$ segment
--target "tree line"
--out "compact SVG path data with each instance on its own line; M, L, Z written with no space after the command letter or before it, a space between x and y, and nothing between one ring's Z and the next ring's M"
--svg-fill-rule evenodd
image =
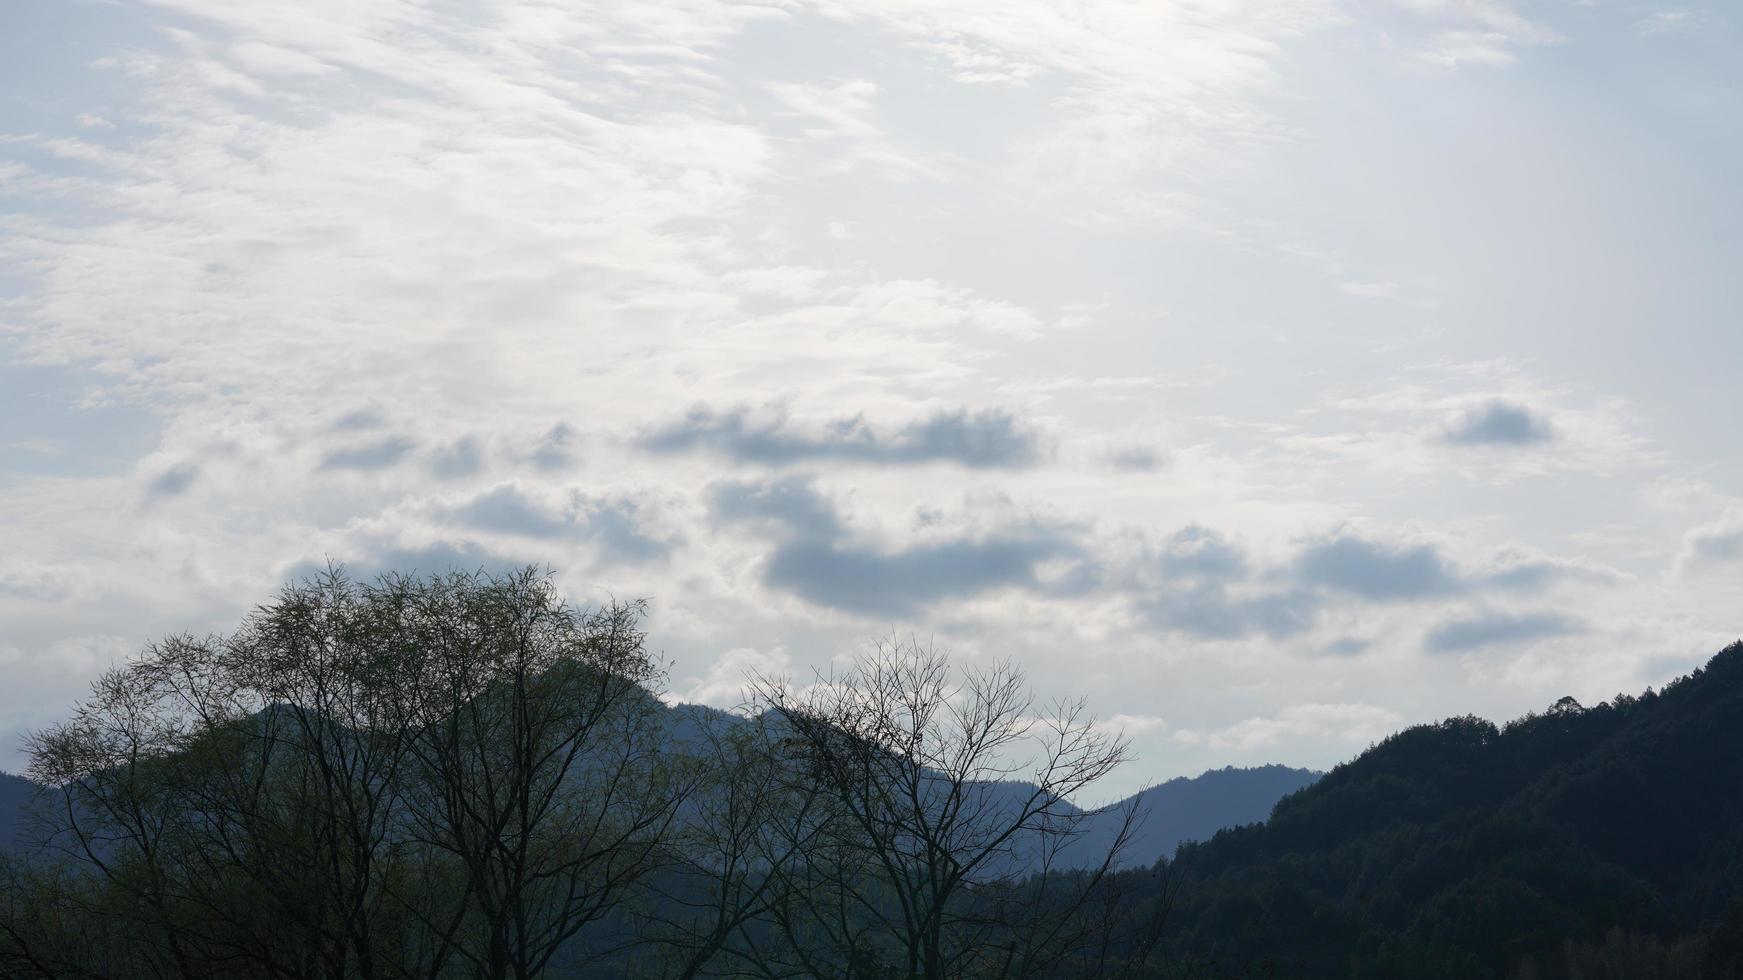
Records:
M226 636L171 636L103 675L67 721L32 736L30 775L39 789L20 847L0 860L0 975L26 977L533 978L1168 978L1503 978L1507 980L1743 980L1743 643L1668 686L1586 707L1570 699L1502 726L1469 716L1405 729L1277 804L1268 822L1223 831L1145 869L1121 861L1141 815L1129 801L1110 815L1073 805L1128 759L1128 745L1073 701L1037 702L1011 664L959 667L915 640L888 640L810 682L752 677L741 712L666 704L666 666L648 650L639 602L574 609L545 574L529 569L506 575L391 576L361 584L335 570L286 588Z
M1368 978L1543 980L1743 980L1743 646L1740 642L1667 686L1586 706L1571 698L1500 726L1470 715L1402 730L1278 804L1265 824L1229 829L1178 849L1165 876L1173 899L1169 923L1176 975L1197 977Z
M548 573L393 575L362 583L332 569L284 589L226 636L170 636L102 675L68 719L29 738L30 776L41 788L19 848L5 857L0 969L19 977L533 978L542 976L948 978L1111 977L1149 969L1169 903L1145 876L1116 873L1138 813L1127 807L1113 840L1086 841L1079 798L1127 759L1127 743L1090 718L1081 702L1038 703L1009 663L958 671L944 654L911 640L889 640L814 683L754 677L741 713L667 707L665 665L648 650L638 601L578 610L561 597Z

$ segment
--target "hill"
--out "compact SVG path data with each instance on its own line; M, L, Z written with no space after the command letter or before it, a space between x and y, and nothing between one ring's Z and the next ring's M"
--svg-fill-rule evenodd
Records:
M1118 833L1125 807L1136 803L1142 815L1122 853L1120 865L1131 868L1147 868L1173 856L1182 843L1208 840L1219 831L1265 821L1281 799L1319 780L1321 773L1274 764L1250 768L1225 767L1189 777L1176 777L1148 788L1090 816L1081 839L1066 850L1071 865L1092 865L1102 858ZM1015 791L1027 784L1010 784Z
M0 771L0 848L11 847L18 838L25 809L34 796L36 785L23 777Z
M1547 710L1500 726L1469 716L1402 731L1280 802L1268 823L1220 832L1207 842L1183 846L1166 874L1177 900L1169 922L1170 941L1195 976L1274 975L1296 977L1686 977L1743 978L1743 644L1735 644L1664 689L1584 707L1566 697Z
M1187 842L1208 840L1219 831L1265 821L1280 800L1318 781L1322 773L1272 764L1253 768L1225 767L1196 776L1171 779L1137 794L1148 816L1128 852L1131 863L1146 867L1173 856L1178 846Z
M1146 867L1172 854L1182 842L1208 839L1218 831L1264 820L1278 800L1318 779L1319 773L1274 764L1255 768L1226 768L1208 771L1196 777L1177 777L1135 794L1146 815L1125 851L1123 865ZM702 745L704 730L732 726L742 721L738 716L703 705L677 704L665 709L668 745L694 751ZM0 772L0 848L16 844L25 807L31 802L36 786L24 777ZM1080 843L1072 846L1072 853L1083 853L1082 864L1097 862L1117 831L1119 807L1132 800L1128 798L1105 813L1091 816ZM990 792L1022 796L1031 788L1026 784L987 784Z
M1101 860L1120 828L1122 809L1135 802L1144 815L1123 852L1121 864L1128 867L1148 867L1173 854L1182 842L1209 840L1217 831L1264 821L1282 798L1318 780L1322 773L1274 764L1249 768L1226 767L1189 777L1176 777L1147 788L1089 817L1079 841L1066 848L1067 865L1093 865ZM701 731L711 726L731 726L741 721L737 716L702 705L680 704L669 709L669 741L692 747L701 742ZM1016 780L981 784L992 797L1011 799L1011 806L1034 790L1032 784Z

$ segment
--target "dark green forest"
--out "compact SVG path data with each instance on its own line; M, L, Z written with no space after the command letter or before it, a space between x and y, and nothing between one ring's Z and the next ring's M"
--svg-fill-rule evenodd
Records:
M1184 845L1166 871L1172 900L1167 941L1184 976L1502 978L1743 978L1743 644L1734 644L1666 688L1584 707L1571 699L1503 725L1468 716L1403 730L1280 803L1267 823L1225 831L1206 842Z
M103 676L65 722L31 737L29 782L8 777L0 970L13 977L466 977L1221 978L1248 977L1743 978L1743 643L1662 689L1584 707L1571 699L1501 726L1471 716L1406 729L1320 778L1279 767L1168 784L1105 808L1078 806L1129 759L1127 745L1078 702L1037 700L1010 663L963 665L915 641L885 641L826 678L751 678L741 712L668 705L637 603L576 610L537 571L352 580L336 569L285 589L227 636L170 636ZM1158 860L1150 804L1177 825L1186 809L1221 807L1226 822L1302 784L1262 822L1226 829Z

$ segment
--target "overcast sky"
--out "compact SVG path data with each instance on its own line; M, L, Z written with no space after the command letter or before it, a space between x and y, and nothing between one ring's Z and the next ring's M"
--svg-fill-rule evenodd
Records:
M1113 790L1224 764L1334 765L1402 725L1468 712L1504 719L1570 694L1589 702L1663 683L1743 633L1743 194L1743 18L1730 4L1644 0L795 0L766 3L353 0L43 0L0 8L0 766L17 767L19 733L59 718L101 667L168 632L224 630L284 581L332 558L359 572L548 563L578 602L646 595L675 698L733 705L747 670L805 675L893 630L932 638L968 661L1015 657L1044 696L1080 696L1133 737L1139 758Z

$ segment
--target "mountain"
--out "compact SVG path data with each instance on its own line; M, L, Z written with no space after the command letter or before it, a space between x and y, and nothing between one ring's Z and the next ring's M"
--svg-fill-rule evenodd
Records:
M1316 781L1320 773L1270 764L1259 768L1211 770L1195 777L1176 777L1135 795L1146 815L1124 852L1122 865L1147 867L1172 854L1181 842L1206 840L1219 830L1263 821L1281 798ZM698 751L705 742L704 731L741 724L741 717L702 705L680 704L668 707L663 713L669 744ZM1098 862L1119 829L1121 807L1133 800L1129 798L1089 818L1081 840L1071 847L1069 864L1091 864ZM24 809L37 787L23 777L0 772L0 848L14 845ZM987 784L988 791L1018 799L1032 790L1028 783Z
M1198 776L1174 778L1136 794L1147 816L1127 849L1127 863L1147 867L1160 859L1172 857L1180 843L1208 840L1220 830L1266 821L1281 799L1318 781L1322 773L1276 765L1210 770Z
M1189 976L1234 976L1467 978L1634 977L1743 978L1743 647L1740 642L1666 688L1585 707L1570 698L1502 727L1468 716L1402 731L1279 803L1268 823L1220 832L1204 843L1183 846L1165 874L1176 901L1168 925L1170 947L1185 952Z
M1322 773L1272 764L1253 768L1227 767L1192 777L1177 777L1148 788L1088 817L1079 840L1065 848L1065 866L1090 866L1100 862L1120 829L1123 809L1135 802L1143 815L1120 859L1125 867L1148 867L1171 855L1182 842L1206 840L1220 830L1264 821L1281 798L1313 783ZM738 716L701 705L681 704L673 706L666 716L669 742L699 749L706 728L729 728L745 720ZM1013 811L1033 790L1033 784L1014 780L980 784L982 791L1009 802L994 806ZM1067 806L1068 812L1082 812L1079 808Z
M1128 867L1149 867L1161 858L1171 857L1182 842L1206 840L1220 830L1264 821L1280 799L1317 781L1322 773L1274 764L1251 768L1226 767L1191 777L1177 777L1150 787L1090 816L1079 840L1067 848L1068 866L1098 864L1120 829L1123 809L1135 802L1143 816L1123 852L1121 864ZM701 747L705 729L735 726L744 718L703 705L677 704L667 712L668 741L693 748ZM1017 780L981 783L982 790L1009 803L995 805L1014 810L1033 790L1033 784ZM765 722L779 727L779 721L765 718ZM1075 807L1066 807L1070 812L1083 812Z
M9 848L16 842L26 806L34 796L37 786L26 778L0 771L0 848Z

